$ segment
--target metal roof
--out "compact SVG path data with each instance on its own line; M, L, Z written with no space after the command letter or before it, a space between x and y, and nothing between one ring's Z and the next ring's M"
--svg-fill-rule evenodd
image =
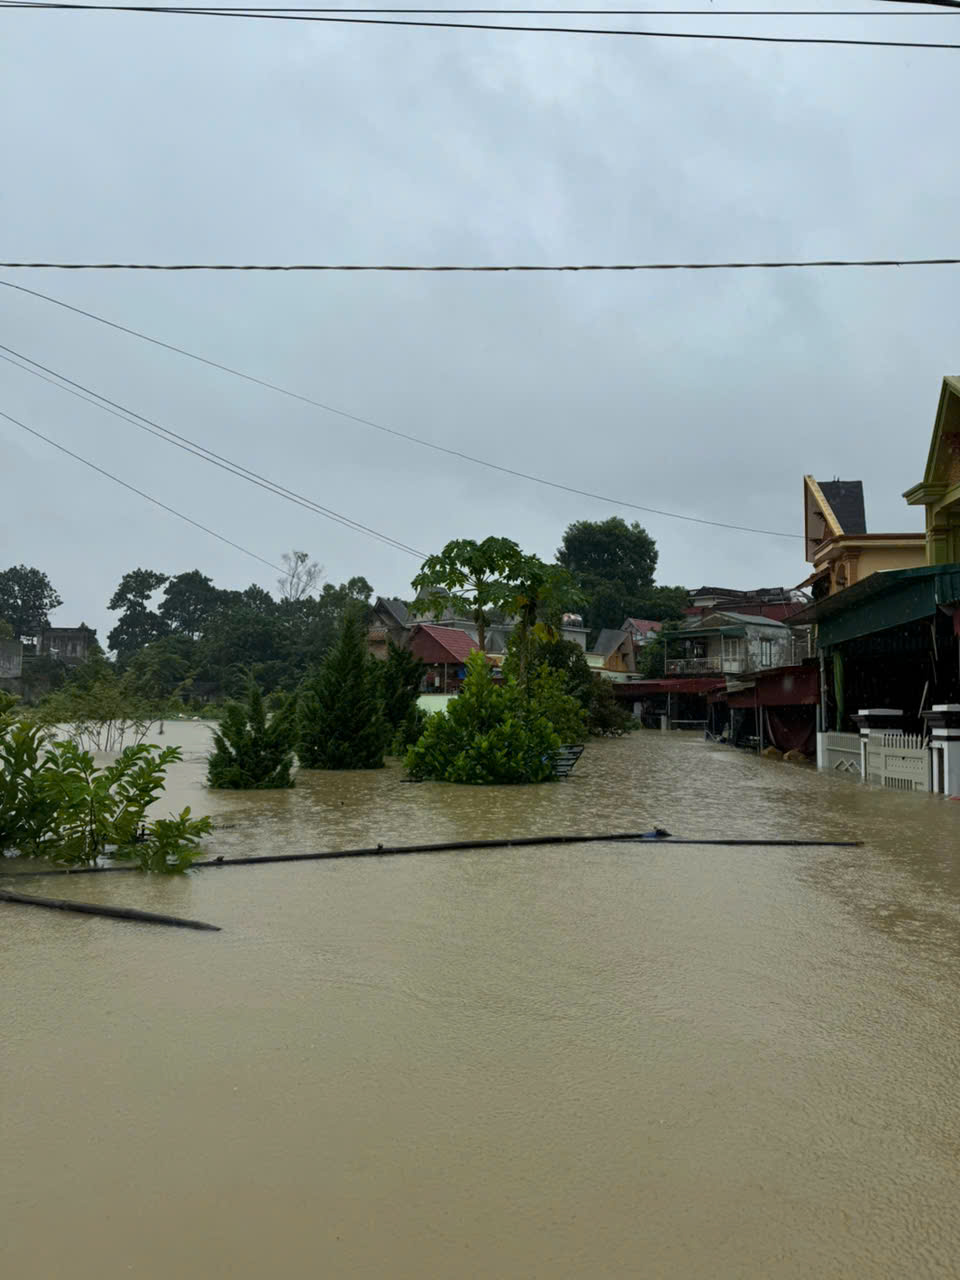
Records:
M960 562L907 569L882 571L872 574L844 590L815 603L790 618L790 626L818 624L818 645L822 648L861 636L903 625L935 614L938 606L960 601Z

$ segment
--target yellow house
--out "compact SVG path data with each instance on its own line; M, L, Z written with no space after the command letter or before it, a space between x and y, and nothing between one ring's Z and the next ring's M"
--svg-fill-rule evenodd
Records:
M960 376L943 378L942 389L923 481L907 490L903 496L909 504L926 506L925 552L927 565L960 563Z
M834 594L879 571L920 567L926 563L926 536L922 533L867 533L862 481L819 481L808 475L804 477L804 534L807 561L813 565L813 572L800 586L811 586L814 599L821 599Z

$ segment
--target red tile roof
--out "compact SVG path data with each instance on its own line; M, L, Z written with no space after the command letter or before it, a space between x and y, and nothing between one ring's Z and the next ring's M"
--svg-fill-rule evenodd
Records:
M635 618L627 618L625 628L630 627L644 635L650 631L660 631L662 628L662 622Z
M463 664L478 645L468 633L455 628L429 624L419 624L415 627L410 643L410 651L428 662L447 661ZM417 645L418 636L423 636L429 643ZM431 651L438 646L441 652L440 656L435 656ZM425 652L420 652L421 647Z

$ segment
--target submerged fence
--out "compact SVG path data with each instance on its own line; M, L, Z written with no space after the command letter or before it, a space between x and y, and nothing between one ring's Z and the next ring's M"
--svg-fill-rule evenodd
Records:
M828 732L820 734L818 762L822 769L846 775L888 789L928 792L933 789L932 752L928 738L922 733L911 734L894 731L873 730L863 737L855 733Z

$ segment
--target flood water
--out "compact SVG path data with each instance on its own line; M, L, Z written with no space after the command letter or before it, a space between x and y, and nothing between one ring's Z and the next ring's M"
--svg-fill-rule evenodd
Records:
M172 772L165 808L189 804L221 823L208 852L228 855L545 833L644 830L658 824L679 835L863 839L854 849L577 846L209 870L170 880L129 874L23 881L38 892L171 912L221 924L223 933L194 933L1 905L0 1275L48 1280L481 1277L948 1277L960 1273L960 805L935 797L887 793L677 735L645 733L590 746L568 782L536 788L473 789L403 783L401 770L304 776L290 793L207 793L202 786L205 726L168 724L163 742L184 741L186 761Z

